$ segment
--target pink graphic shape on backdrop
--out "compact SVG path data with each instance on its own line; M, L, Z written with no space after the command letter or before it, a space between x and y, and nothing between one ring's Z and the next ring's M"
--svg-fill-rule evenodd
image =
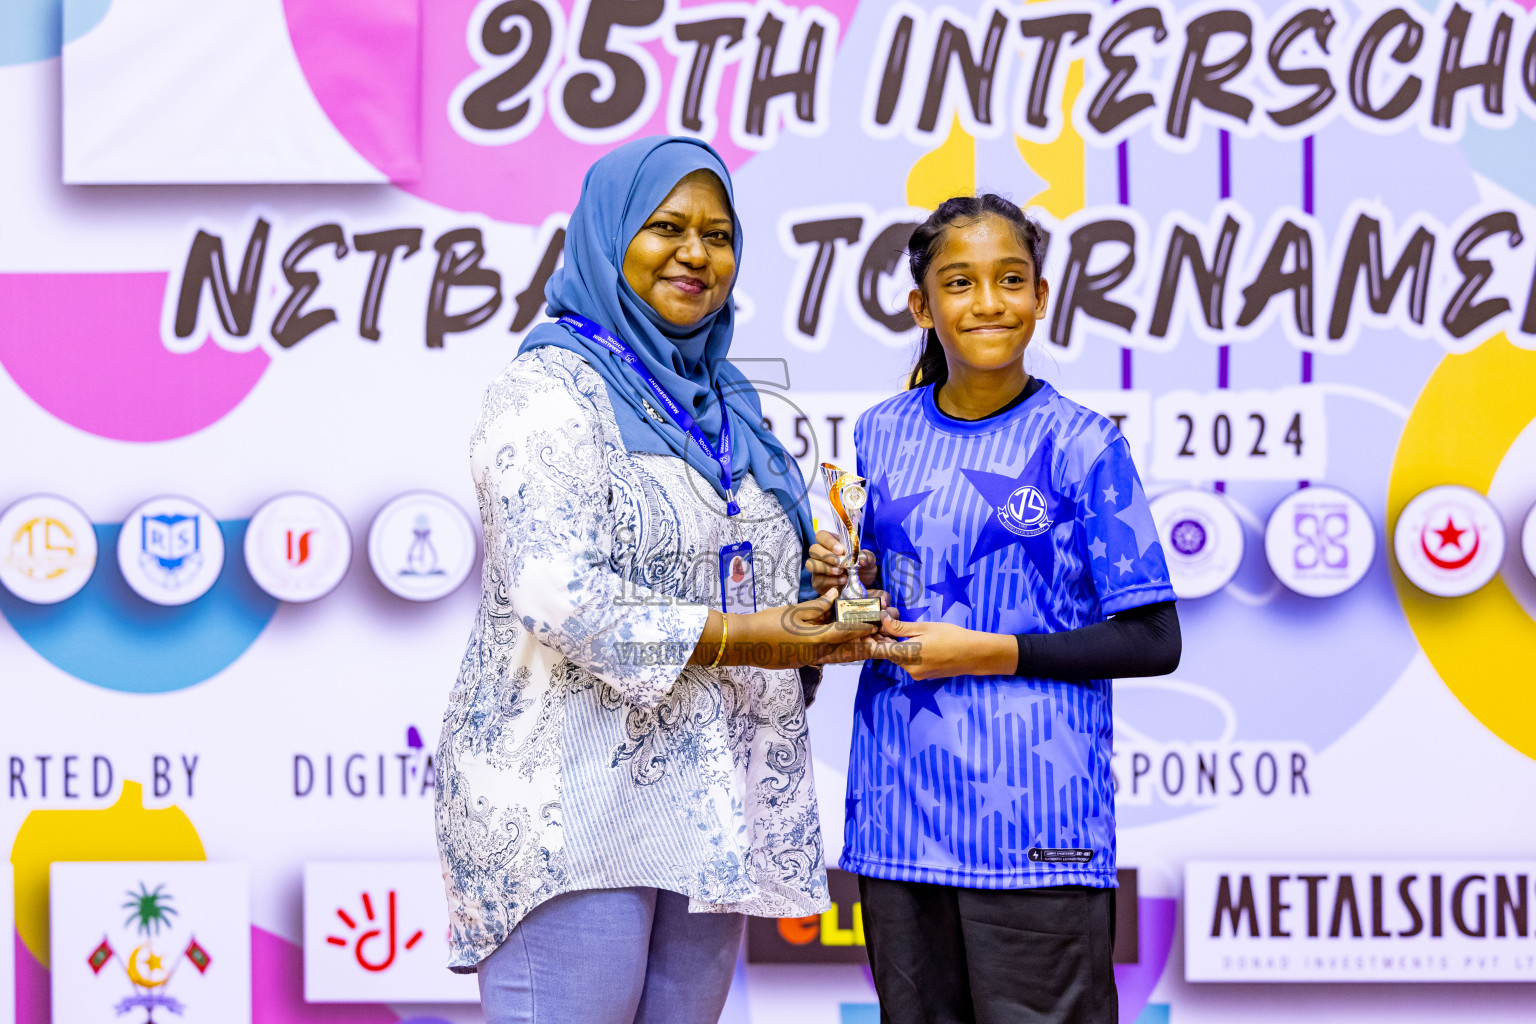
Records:
M50 1024L52 1018L51 1009L50 971L36 960L18 932L13 931L14 950L15 1024Z
M253 926L251 930L252 951L252 1024L398 1024L400 1018L385 1006L372 1004L311 1004L304 1001L302 947L277 935Z
M1139 961L1133 964L1114 964L1114 972L1119 998L1121 1024L1131 1024L1141 1015L1166 967L1173 943L1177 908L1176 899L1140 897L1137 902Z
M415 181L421 172L421 0L283 0L289 36L308 84L331 123L353 147L392 182Z
M302 989L303 968L301 947L254 925L251 930L252 996L252 1024L399 1024L400 1018L381 1004L307 1004ZM13 932L15 955L15 986L16 1024L49 1024L51 1017L50 971L35 959L18 933Z
M249 394L271 361L263 350L234 354L209 342L188 355L168 352L160 337L161 310L168 274L156 272L116 274L0 274L0 364L29 397L52 415L77 428L104 438L136 442L156 442L182 437L208 427L228 414Z
M478 69L465 39L476 0L437 0L423 5L421 19L420 174L401 186L415 195L451 210L481 213L509 223L540 224L551 212L572 210L589 164L619 143L596 146L572 141L556 129L547 108L538 127L522 141L504 146L483 146L467 141L454 131L447 114L452 90ZM356 148L376 164L357 116L340 112L352 101L339 93L356 83L330 69L341 59L333 54L337 40L373 18L373 0L284 0L292 39L306 77L333 123ZM735 62L723 68L717 112L721 127L713 143L734 172L753 154L731 144L728 127L738 66ZM786 0L787 6L802 8L816 4L835 16L845 31L858 6L858 0ZM659 67L664 89L670 89L676 62L659 40L644 45ZM633 137L666 132L666 92L661 93L654 115ZM798 49L779 53L781 70L798 61ZM749 59L756 40L749 36L741 45ZM683 10L710 0L681 0ZM408 5L414 0L386 0L391 7ZM561 0L568 20L573 0ZM383 121L369 123L380 131L390 130ZM831 96L818 97L818 103L831 103Z

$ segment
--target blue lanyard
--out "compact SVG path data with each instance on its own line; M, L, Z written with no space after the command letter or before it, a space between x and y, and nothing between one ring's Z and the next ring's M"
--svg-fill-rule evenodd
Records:
M726 496L726 512L729 517L741 512L734 496L732 469L732 452L728 410L718 384L714 387L721 404L720 448L717 452L689 413L679 405L654 377L626 343L598 324L580 315L568 313L560 318L559 324L602 346L617 356L644 381L653 395L678 428L688 435L701 451L720 468L721 484Z

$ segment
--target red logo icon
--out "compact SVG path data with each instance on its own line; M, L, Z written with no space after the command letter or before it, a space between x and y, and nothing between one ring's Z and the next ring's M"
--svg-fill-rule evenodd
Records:
M296 534L296 530L290 529L286 531L286 554L288 565L295 567L301 566L308 562L310 555L310 539L316 530L305 530Z
M360 923L343 908L336 909L336 915L354 935L347 938L327 935L326 943L345 948L351 944L357 963L369 972L381 972L387 970L395 961L399 949L396 905L397 899L396 890L390 889L387 896L387 922L380 924L375 920L374 901L368 892L361 893L361 899L365 920ZM404 943L403 948L410 951L423 937L423 931L418 929Z
M1433 516L1425 525L1421 532L1420 542L1425 557L1435 566L1443 570L1452 571L1464 568L1476 558L1481 545L1481 539L1475 525L1467 518L1465 528L1457 527L1455 511L1448 509L1443 512L1444 521L1440 524L1441 516Z

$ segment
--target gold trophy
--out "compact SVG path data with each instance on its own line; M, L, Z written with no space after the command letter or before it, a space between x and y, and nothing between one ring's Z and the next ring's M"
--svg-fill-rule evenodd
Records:
M836 519L837 535L847 553L839 562L848 571L848 580L835 603L836 621L847 623L879 623L881 618L880 598L870 595L860 578L857 569L860 550L860 539L863 511L866 504L865 480L830 463L821 463L821 469L828 488L831 507Z

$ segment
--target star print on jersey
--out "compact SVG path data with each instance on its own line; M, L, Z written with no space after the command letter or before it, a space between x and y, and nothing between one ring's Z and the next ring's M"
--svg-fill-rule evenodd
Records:
M928 710L941 719L945 717L937 701L937 694L945 686L946 679L914 680L903 687L902 693L908 699L909 705L907 716L910 723L923 710Z
M947 558L944 565L945 576L942 581L928 585L926 589L930 595L941 596L943 603L939 616L947 614L952 606L958 603L969 609L973 607L966 591L975 574L963 575L958 574Z
M991 510L970 552L966 566L974 565L981 559L1012 544L1021 544L1029 561L1048 583L1054 579L1056 554L1052 526L1071 521L1077 517L1077 505L1055 492L1050 485L1049 474L1050 445L1041 444L1016 478L969 468L961 470L965 477L990 505ZM1046 527L1030 536L1004 525L1012 504L1026 498L1043 502L1043 507L1035 512L1034 519Z
M863 723L866 730L873 732L874 728L874 704L876 697L889 683L883 680L873 683L861 677L860 683L856 692L855 711L857 716Z
M1133 488L1139 500L1116 512L1114 518L1131 528L1137 544L1137 557L1143 557L1151 546L1158 542L1155 524L1149 515L1144 512L1145 499L1140 493L1139 485L1133 481Z
M918 553L917 549L903 523L912 513L933 491L928 490L898 498L892 497L887 480L883 477L874 483L871 495L870 513L872 546L885 554L903 554L916 558Z
M1154 523L1126 452L1118 445L1107 450L1093 468L1090 493L1098 509L1085 508L1085 522L1093 539L1087 547L1094 561L1093 571L1103 599L1144 577L1153 582L1166 582L1167 578ZM1109 503L1112 496L1118 501L1118 509ZM1095 510L1099 514L1091 518L1086 514Z

